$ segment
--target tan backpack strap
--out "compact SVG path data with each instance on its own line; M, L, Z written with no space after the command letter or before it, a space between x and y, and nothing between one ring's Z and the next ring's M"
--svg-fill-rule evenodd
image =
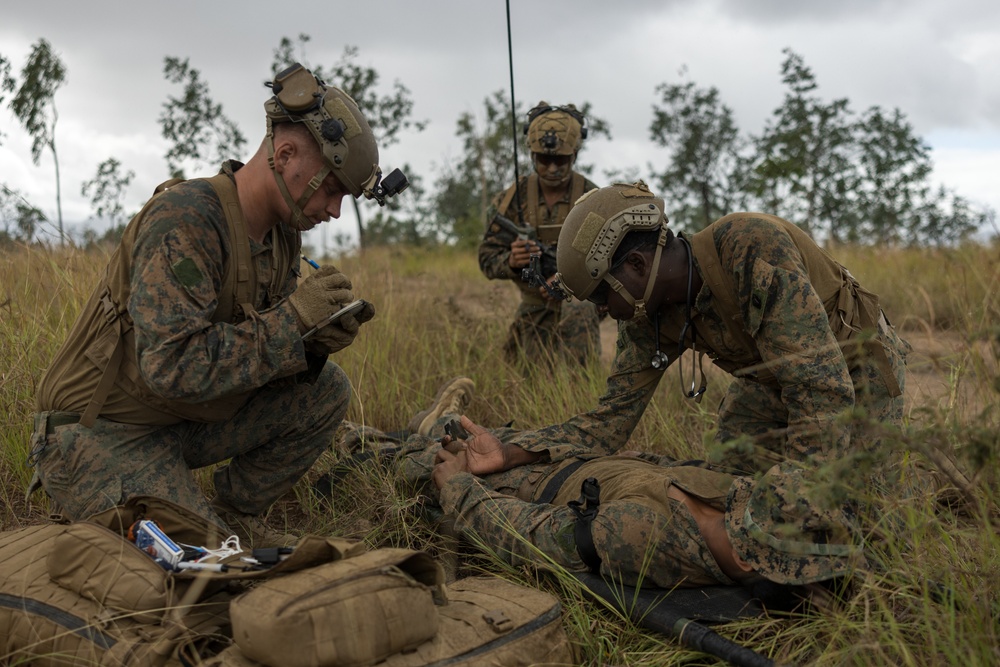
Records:
M527 202L526 213L528 218L525 222L530 224L537 229L538 223L538 214L540 186L538 177L536 173L532 173L527 178Z
M586 180L584 176L574 171L572 174L570 201L571 207L584 194L584 190L586 186Z
M741 311L736 301L736 290L731 277L728 272L723 269L720 257L714 239L714 230L711 226L691 236L692 251L697 258L705 281L709 286L712 296L716 300L721 318L730 335L741 343L748 352L756 350L756 343L743 327Z
M518 184L516 183L504 193L497 210L500 214L512 219L516 222L516 216L511 217L508 212L509 207L513 200L517 192Z
M124 355L124 347L123 340L125 333L122 316L113 301L110 288L106 286L100 300L107 321L112 322L116 332L116 339L115 346L109 357L98 384L80 419L80 424L87 428L92 427L113 387L119 372Z
M226 321L232 321L236 315L236 306L242 310L244 316L248 316L253 312L254 288L250 266L251 257L250 244L244 216L240 207L235 183L228 175L222 173L207 179L219 197L225 214L232 251L232 255L224 273L222 286L220 290L217 312L223 314Z

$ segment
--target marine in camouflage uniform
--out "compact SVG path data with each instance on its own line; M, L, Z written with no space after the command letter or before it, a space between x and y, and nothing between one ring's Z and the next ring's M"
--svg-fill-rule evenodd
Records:
M444 516L475 543L507 563L598 572L628 585L649 585L665 588L754 583L760 576L779 584L806 585L840 576L864 563L850 525L842 511L812 497L810 475L805 468L787 463L776 466L759 480L725 474L701 462L677 462L654 456L599 455L590 450L563 444L529 453L508 442L517 434L509 429L485 430L465 419L461 422L471 436L463 442L437 439L443 436L442 424L458 416L445 414L426 435L411 435L396 453L400 473L415 488L436 498ZM586 479L598 482L599 506L588 527L590 544L580 547L580 514L571 507ZM370 446L393 439L374 429L360 427L346 438Z
M552 259L561 226L576 199L598 186L572 168L585 135L584 117L573 106L553 107L542 101L530 111L525 131L536 171L495 197L488 212L486 229L478 254L481 271L490 280L510 280L519 288L521 299L504 346L504 353L508 361L532 364L558 357L585 363L600 350L599 318L593 305L585 302L555 300L542 288L531 285L522 279L522 269L528 265L530 253L539 251L538 241L547 246ZM496 221L499 215L525 230L530 239L524 239Z
M375 315L372 307L323 327L306 340L302 336L341 305L354 300L349 279L333 267L325 267L299 282L300 232L339 214L342 197L369 194L379 181L378 152L371 130L352 99L338 89L326 86L298 64L277 75L267 104L268 134L249 163L227 162L217 177L164 184L129 225L103 277L39 385L31 458L39 481L67 519L80 519L139 495L155 495L181 504L212 520L241 521L263 512L305 473L330 442L349 404L350 384L343 371L326 357L352 343L360 325ZM226 462L214 470L215 499L208 504L190 470Z
M666 370L686 348L697 351L695 368L683 368L682 392L695 398L704 390L705 377L697 371L703 354L735 377L720 405L716 441L721 445L749 435L753 451L721 446L713 459L744 473L764 471L783 459L822 462L842 458L854 450L876 450L878 438L858 436L857 427L845 428L839 418L858 408L872 422L901 424L907 345L896 333L879 306L877 297L863 288L852 275L793 224L770 215L755 213L729 214L693 236L674 236L667 227L662 203L640 182L599 189L579 200L563 227L558 252L559 279L565 292L590 300L620 323L617 349L606 391L595 408L558 425L520 434L513 442L526 449L548 448L550 443L567 443L601 452L615 452L628 441Z

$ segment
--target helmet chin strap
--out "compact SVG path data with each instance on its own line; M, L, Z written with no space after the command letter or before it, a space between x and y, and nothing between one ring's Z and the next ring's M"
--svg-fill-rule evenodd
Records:
M656 282L659 269L661 255L666 242L667 232L667 226L662 224L659 236L644 294L641 300L635 300L629 292L620 281L609 273L604 278L621 298L634 307L634 313L632 319L636 319L646 316L646 303L650 297Z
M283 178L275 166L273 136L270 132L267 137L268 155L268 164L273 173L280 192L291 213L291 218L287 223L296 230L302 231L310 228L313 224L306 216L303 209L307 202L322 184L328 174L332 171L324 159L324 166L312 177L303 193L297 201L292 198Z

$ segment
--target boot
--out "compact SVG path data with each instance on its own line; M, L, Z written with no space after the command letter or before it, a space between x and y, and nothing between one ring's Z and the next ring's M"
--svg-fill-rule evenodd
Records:
M461 415L471 402L474 394L475 384L469 377L457 377L446 382L439 389L433 403L428 408L417 413L408 424L409 431L425 436L429 436L434 425L443 415Z

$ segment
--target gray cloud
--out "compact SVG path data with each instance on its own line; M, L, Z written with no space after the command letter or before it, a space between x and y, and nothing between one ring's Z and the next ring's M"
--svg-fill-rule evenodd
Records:
M555 103L591 101L595 113L611 122L614 142L595 141L587 150L586 161L621 170L663 160L662 152L649 144L648 131L656 84L676 80L683 64L697 84L717 86L745 131L757 133L783 98L779 70L785 46L801 54L817 75L824 98L848 97L857 112L871 105L902 108L922 134L948 138L959 132L1000 136L1000 4L992 0L960 0L948 4L930 0L849 0L839 3L717 0L698 3L649 1L612 4L599 0L513 1L511 6L517 99L528 107L542 97ZM318 64L333 64L347 44L359 46L361 63L377 68L387 85L397 78L413 92L415 116L431 121L426 133L409 134L383 154L389 168L409 161L432 184L432 168L454 157L460 149L453 133L459 113L479 111L487 94L509 88L505 3L432 0L416 3L336 3L302 0L290 10L256 0L238 3L181 1L165 5L98 0L82 4L66 1L7 4L0 27L0 52L19 65L37 37L49 38L68 66L68 84L57 94L65 215L86 218L89 208L79 195L80 182L92 177L98 163L113 154L139 174L130 194L137 205L166 174L157 116L167 95L178 92L162 78L163 56L188 57L211 87L212 93L245 132L253 150L263 132L262 110L272 51L283 36L312 35L304 58ZM24 136L0 109L7 141L0 149L0 179L28 192L43 208L54 207L51 160L47 155L39 168L31 165Z

